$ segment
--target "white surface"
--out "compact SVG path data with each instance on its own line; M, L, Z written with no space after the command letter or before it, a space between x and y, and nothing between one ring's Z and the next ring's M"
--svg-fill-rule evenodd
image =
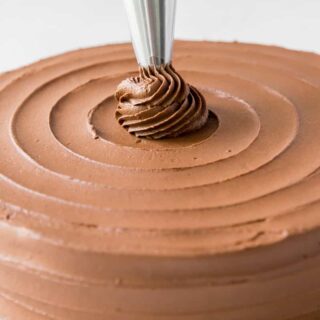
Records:
M11 69L54 54L77 48L108 43L121 42L130 40L124 8L121 0L0 0L0 72ZM176 27L176 38L222 40L228 41L233 40L281 45L290 48L320 52L320 0L178 0Z

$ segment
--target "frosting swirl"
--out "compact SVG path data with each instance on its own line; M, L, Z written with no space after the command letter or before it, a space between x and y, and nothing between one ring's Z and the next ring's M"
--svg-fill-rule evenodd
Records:
M131 77L121 82L116 91L116 98L119 103L116 112L116 117L121 125L131 133L138 137L157 139L175 137L199 129L205 124L208 117L208 112L205 100L202 94L194 87L187 84L183 79L175 70L171 64L166 64L158 67L152 66L145 68L141 67L139 76Z

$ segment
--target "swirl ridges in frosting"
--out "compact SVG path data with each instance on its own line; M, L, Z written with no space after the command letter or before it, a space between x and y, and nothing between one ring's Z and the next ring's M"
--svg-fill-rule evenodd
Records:
M121 82L116 91L116 97L119 103L116 114L119 123L131 133L138 137L157 139L174 137L194 131L201 128L206 122L208 116L208 112L205 100L202 94L195 88L187 84L179 74L174 69L171 64L166 64L158 67L154 66L150 66L146 68L140 68L140 75L129 78Z

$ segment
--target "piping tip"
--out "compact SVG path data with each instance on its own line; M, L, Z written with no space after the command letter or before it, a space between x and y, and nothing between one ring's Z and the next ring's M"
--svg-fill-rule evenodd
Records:
M172 51L174 36L174 31L176 4L176 0L124 0L130 27L132 41L137 61L140 66L145 67L152 65L158 66L162 64L170 63L172 58Z

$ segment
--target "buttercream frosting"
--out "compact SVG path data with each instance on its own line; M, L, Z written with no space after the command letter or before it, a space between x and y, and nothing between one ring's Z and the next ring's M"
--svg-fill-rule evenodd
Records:
M200 129L206 122L208 117L208 113L205 100L202 94L195 88L187 84L175 70L170 63L165 65L157 66L141 67L139 76L129 78L121 82L116 91L116 97L119 102L116 114L119 123L131 133L138 137L157 139L175 137L181 135Z
M201 129L175 138L159 139L141 139L123 129L114 116L119 104L113 95L121 80L137 76L135 59L130 44L112 45L80 50L50 58L0 76L0 318L19 320L180 320L306 320L319 318L320 284L320 143L320 57L315 54L288 50L276 47L237 43L193 42L180 41L175 44L174 66L186 82L194 85L205 98L210 116Z

